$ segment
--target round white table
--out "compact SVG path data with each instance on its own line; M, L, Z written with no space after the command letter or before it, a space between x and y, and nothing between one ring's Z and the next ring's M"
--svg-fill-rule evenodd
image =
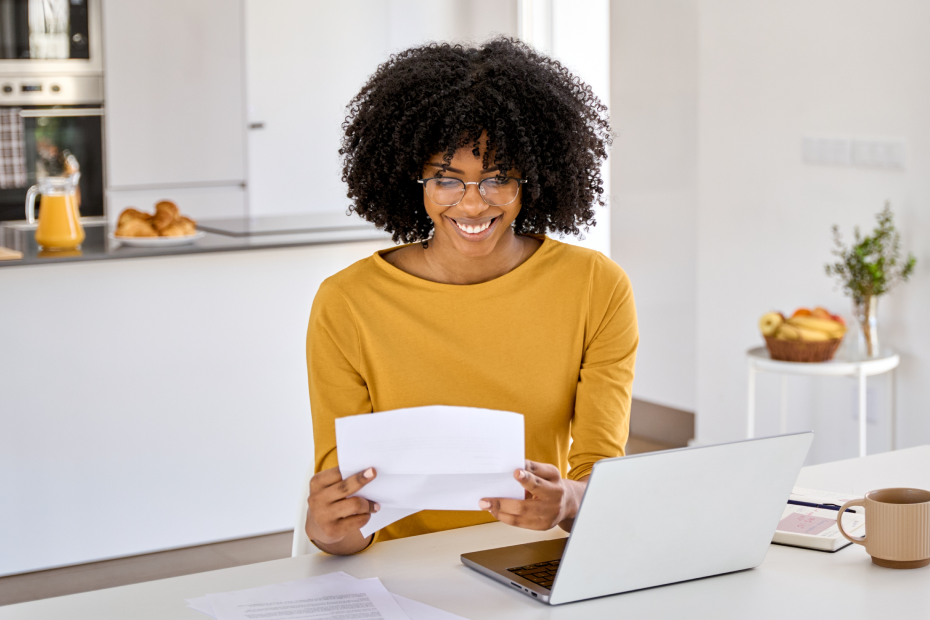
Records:
M787 374L814 376L848 376L858 378L858 388L859 456L866 456L867 413L866 408L866 381L867 377L890 372L892 401L891 414L891 432L892 450L896 449L896 418L894 370L900 363L899 354L884 350L879 356L871 358L842 358L820 363L803 363L772 360L766 347L757 347L747 351L748 375L747 438L753 438L755 433L755 399L756 373L760 371L778 373L782 375L780 409L780 433L787 433Z

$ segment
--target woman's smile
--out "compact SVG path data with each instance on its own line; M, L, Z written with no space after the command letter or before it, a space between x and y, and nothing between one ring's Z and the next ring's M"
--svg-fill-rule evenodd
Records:
M454 218L447 216L444 217L452 222L454 227L461 237L469 241L477 242L482 241L490 237L493 233L500 218L499 214L498 216L473 219L469 218Z

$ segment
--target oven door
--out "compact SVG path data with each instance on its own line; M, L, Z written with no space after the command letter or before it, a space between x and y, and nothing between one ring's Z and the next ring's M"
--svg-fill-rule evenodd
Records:
M28 188L45 176L60 176L65 172L62 168L67 151L75 157L80 167L80 211L82 216L104 215L104 176L102 107L85 105L49 108L34 106L21 108L0 107L0 221L25 220L25 201Z
M0 0L0 75L18 75L22 76L52 74L63 75L102 74L100 0Z

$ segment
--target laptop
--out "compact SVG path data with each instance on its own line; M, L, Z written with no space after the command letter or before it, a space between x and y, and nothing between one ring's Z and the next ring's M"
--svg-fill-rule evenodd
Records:
M556 605L754 568L763 561L814 436L812 431L716 445L687 448L602 460L595 464L571 533L565 538L463 554L460 560L469 567L543 603Z

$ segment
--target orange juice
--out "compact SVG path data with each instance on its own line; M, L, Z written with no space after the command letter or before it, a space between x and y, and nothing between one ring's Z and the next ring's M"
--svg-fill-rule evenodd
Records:
M37 242L44 250L70 250L79 246L85 240L85 234L79 218L79 214L75 201L73 192L44 194L41 197L38 225L35 236Z

